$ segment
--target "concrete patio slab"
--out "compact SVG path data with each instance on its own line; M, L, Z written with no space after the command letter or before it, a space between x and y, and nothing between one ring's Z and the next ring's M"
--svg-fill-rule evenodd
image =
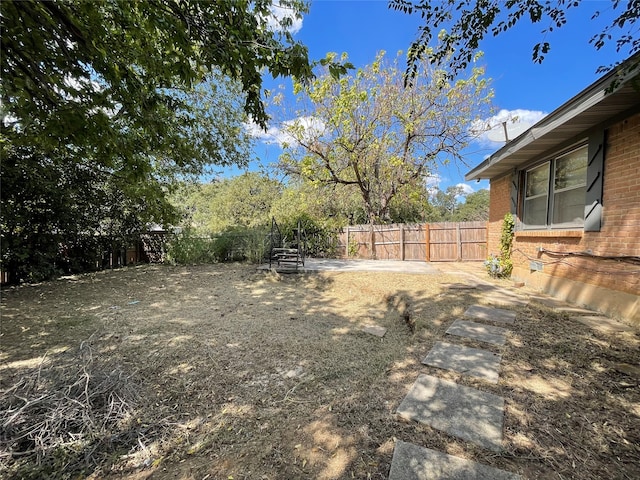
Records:
M520 480L521 476L475 462L450 455L402 441L397 441L395 447L389 476L389 480Z
M516 314L512 311L503 309L478 305L473 305L465 311L464 316L476 319L506 324L514 324Z
M306 258L304 266L298 267L298 269L288 269L295 273L310 273L322 271L338 271L342 272L355 271L385 272L389 272L413 274L437 274L441 272L429 263L422 261L369 260L353 259L348 260L340 259L312 258ZM259 265L258 270L269 270L269 264Z
M361 330L369 334L382 338L386 334L387 330L385 327L383 327L376 325L364 325Z
M476 340L496 345L504 345L506 339L507 329L464 320L456 320L449 328L446 332L447 334L470 338Z
M456 371L467 375L483 379L492 383L497 383L499 376L499 371L501 355L485 350L479 349L443 342L437 342L422 362L423 364L439 368Z
M427 375L420 375L398 408L397 413L404 418L422 423L485 448L500 452L503 432L504 399L498 396Z

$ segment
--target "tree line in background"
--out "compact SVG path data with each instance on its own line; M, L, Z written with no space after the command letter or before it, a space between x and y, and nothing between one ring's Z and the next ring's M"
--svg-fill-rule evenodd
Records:
M258 172L248 172L232 178L216 180L208 183L191 183L183 185L172 197L172 202L184 215L179 225L199 233L216 233L235 227L247 228L269 226L273 217L281 224L295 227L299 219L305 219L324 229L335 230L348 225L365 224L369 222L368 213L360 198L359 192L354 187L335 185L315 185L309 182L295 182L283 183ZM421 186L411 186L394 199L385 223L427 223L451 221L483 221L488 219L489 191L484 189L466 194L461 186L452 186L443 191L436 187L430 187L426 183Z
M67 1L8 0L0 3L2 82L0 86L1 101L0 144L2 163L2 207L0 212L2 269L14 281L35 281L65 272L81 271L100 262L101 253L127 241L150 223L173 224L180 217L167 197L185 178L198 178L213 166L245 165L249 156L249 142L243 126L248 116L263 126L267 120L262 99L262 74L310 78L312 65L305 46L292 38L286 27L306 9L299 0L279 1L291 14L273 25L271 0L224 0L213 2L156 0L125 2L105 0L93 2ZM338 74L344 66L330 65Z
M215 2L158 0L81 2L75 1L6 0L0 3L1 52L0 115L1 196L0 227L1 267L13 281L35 281L61 274L95 268L101 254L131 240L150 224L177 225L182 219L199 231L263 225L266 217L303 218L327 228L349 223L433 221L448 219L476 219L487 193L477 192L459 204L456 191L428 192L424 181L438 162L459 159L461 149L469 140L466 126L487 104L489 94L482 70L471 66L480 41L490 30L495 36L528 16L533 23L550 18L558 28L566 22L563 9L581 2L471 2L433 2L391 1L391 8L422 16L426 22L408 53L409 75L402 78L398 66L381 60L355 72L345 58L328 57L316 62L310 60L306 46L294 39L288 28L308 10L303 0L278 0L288 15L276 17L272 0L220 0ZM290 176L287 185L252 174L187 189L215 166L247 166L251 142L244 125L251 121L264 128L269 124L261 76L292 77L302 103L297 113L319 129L287 119L288 144L280 164ZM597 49L612 39L633 55L640 47L636 37L637 0L611 3L618 18L591 41ZM534 57L541 60L550 47L546 42L534 48ZM437 35L440 43L433 46L434 28L450 23L452 28ZM438 132L439 116L446 120L446 130ZM189 206L187 217L177 206ZM448 110L448 101L461 107Z
M183 214L180 225L201 234L212 234L235 228L251 228L269 226L273 217L290 232L301 219L309 228L329 231L333 231L348 225L365 224L369 222L369 216L357 190L353 186L335 185L317 185L304 181L284 183L257 172L248 172L236 177L204 183L187 183L173 195L172 200ZM402 191L393 201L385 223L417 223L453 221L480 221L488 219L489 191L485 189L466 194L461 187L453 186L443 191L423 183L420 187L415 185Z
M182 214L180 223L181 231L168 246L167 260L179 263L201 263L223 261L228 259L258 261L262 260L266 252L272 219L276 220L281 233L286 239L293 240L299 224L307 235L309 254L319 256L333 255L339 230L348 225L369 224L369 215L358 190L352 185L322 185L301 179L285 183L258 172L247 172L236 177L216 180L206 183L186 183L172 195L171 201ZM482 221L488 219L489 203L489 191L485 189L465 194L462 187L452 186L444 190L423 184L406 187L393 198L385 223L427 223L451 221Z

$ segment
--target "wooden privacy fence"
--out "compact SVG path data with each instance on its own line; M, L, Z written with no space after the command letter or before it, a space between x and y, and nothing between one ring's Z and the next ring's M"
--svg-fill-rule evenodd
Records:
M358 225L345 227L339 234L338 243L338 255L343 257L360 258L371 258L373 243L377 259L397 260L444 261L459 261L484 260L487 256L487 222L443 222L443 223L374 225L373 237L369 225Z

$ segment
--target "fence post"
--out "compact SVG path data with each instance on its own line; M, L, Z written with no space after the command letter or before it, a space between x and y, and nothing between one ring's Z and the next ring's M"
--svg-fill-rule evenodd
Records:
M462 259L462 244L461 233L460 222L456 223L456 231L457 251L457 261L461 261Z
M484 258L487 259L489 255L489 222L487 221L485 225L485 247Z
M405 249L404 228L404 224L400 223L402 224L399 224L399 228L400 254L400 260L403 261L405 260Z
M429 225L427 222L425 225L425 229L426 257L426 262L430 262L430 234Z
M350 246L350 242L349 225L347 225L346 230L346 235L345 254L345 258L349 258L350 252L349 253Z
M377 259L376 251L375 238L375 225L370 225L370 236L371 248L370 253L371 251L371 259Z

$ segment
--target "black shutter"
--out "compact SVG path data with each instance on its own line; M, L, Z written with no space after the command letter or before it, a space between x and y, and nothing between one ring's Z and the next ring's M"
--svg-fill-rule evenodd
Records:
M603 130L596 133L589 138L588 151L587 181L586 186L584 224L584 231L596 232L601 230L602 218L603 175L604 171L605 131Z
M518 203L518 191L519 177L519 173L515 168L511 176L510 185L510 213L517 217Z

